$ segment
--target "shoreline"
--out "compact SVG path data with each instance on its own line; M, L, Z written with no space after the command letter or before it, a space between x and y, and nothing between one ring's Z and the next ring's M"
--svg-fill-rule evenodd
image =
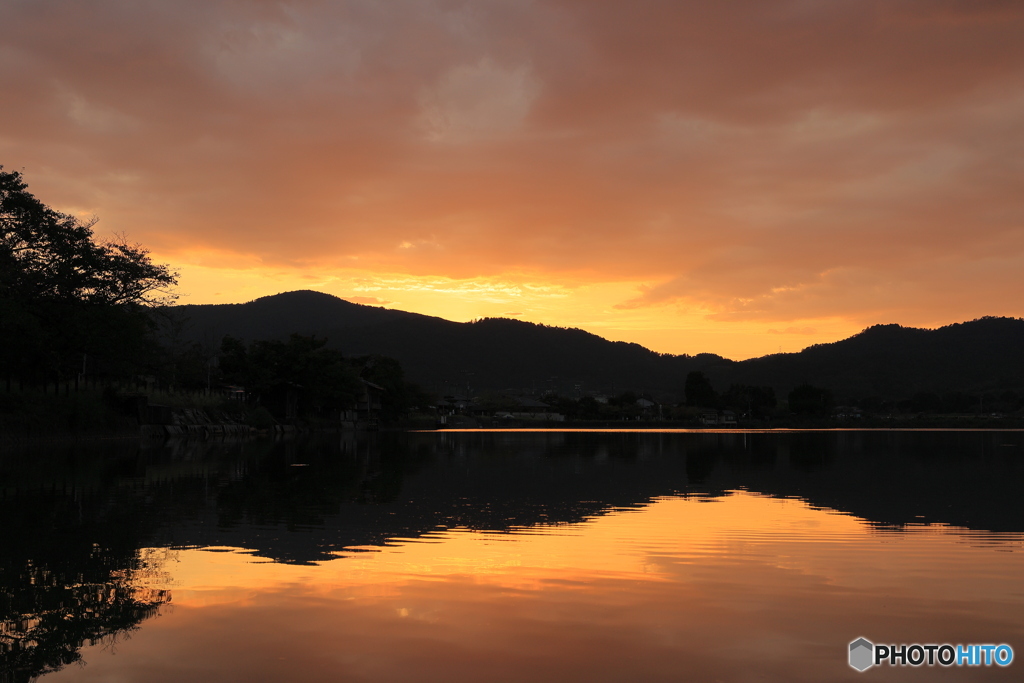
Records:
M996 425L858 426L844 425L770 426L700 427L681 425L655 424L629 425L562 423L539 425L490 425L434 428L413 426L385 427L376 430L324 427L283 431L263 430L246 433L201 434L197 433L165 434L145 433L141 427L137 430L99 433L53 433L41 435L8 434L0 433L0 447L7 448L26 445L49 444L97 443L102 441L123 442L135 440L153 443L173 441L242 441L290 438L329 434L419 433L625 433L678 434L769 434L847 432L1024 432L1024 426L1015 420L1016 424Z

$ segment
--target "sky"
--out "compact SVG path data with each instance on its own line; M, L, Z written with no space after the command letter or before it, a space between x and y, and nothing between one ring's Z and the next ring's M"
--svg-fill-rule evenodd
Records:
M98 219L96 236L124 235L179 271L181 303L230 303L297 289L316 289L354 301L463 320L495 315L581 329L670 353L713 352L739 359L835 341L882 322L931 328L988 315L1024 316L1024 4L1017 0L310 0L0 0L0 165L22 172L31 192L55 209Z

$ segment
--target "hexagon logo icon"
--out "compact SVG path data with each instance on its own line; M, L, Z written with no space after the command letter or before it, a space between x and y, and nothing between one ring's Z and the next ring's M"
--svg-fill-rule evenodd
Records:
M849 644L849 665L853 668L861 672L865 671L873 665L873 643L861 637Z

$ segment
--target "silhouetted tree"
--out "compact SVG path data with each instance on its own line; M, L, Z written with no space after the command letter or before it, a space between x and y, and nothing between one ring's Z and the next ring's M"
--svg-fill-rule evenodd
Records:
M178 276L166 266L152 263L147 250L122 238L101 242L96 241L92 230L95 220L86 222L51 209L29 192L19 172L4 172L0 166L0 342L6 352L2 355L8 374L26 375L41 374L47 379L80 371L84 358L93 357L93 363L106 362L109 369L136 360L146 334L148 319L140 313L140 307L173 300L171 289Z
M580 407L579 402L570 397L567 397L556 394L550 394L544 397L543 402L549 405L552 411L563 415L569 420L574 420L579 418Z
M176 275L165 266L152 263L146 250L121 238L104 242L95 242L92 228L96 220L83 223L74 216L60 213L46 206L29 192L19 173L3 171L0 166L0 283L4 296L33 301L60 301L108 305L132 303L164 303L172 296L168 288L176 283Z
M816 387L809 384L802 384L791 391L788 396L789 407L791 411L799 415L813 415L820 416L827 415L833 405L832 393L827 389Z
M636 393L632 391L626 391L616 396L610 397L608 402L610 406L614 407L620 418L634 418L641 413L641 409L637 404L638 397Z
M224 382L244 386L255 402L265 401L279 388L286 385L293 387L297 393L300 414L312 415L323 409L338 409L350 406L360 392L357 370L337 350L326 348L327 339L292 334L288 341L270 340L252 342L247 346L240 340L230 337L223 338L221 348L220 368Z
M700 371L693 371L687 374L685 385L685 391L686 403L688 406L707 407L713 407L717 405L718 401L718 397L711 384L709 379Z
M603 405L592 396L584 396L578 400L577 418L587 420L595 420L604 417Z
M386 421L394 421L407 414L414 408L423 406L428 400L419 387L406 381L401 364L393 358L377 355L355 359L355 363L360 367L360 377L385 389L381 397L381 417Z
M773 387L761 387L738 384L733 384L722 396L722 403L727 406L737 411L750 413L752 415L765 415L775 408L777 403Z

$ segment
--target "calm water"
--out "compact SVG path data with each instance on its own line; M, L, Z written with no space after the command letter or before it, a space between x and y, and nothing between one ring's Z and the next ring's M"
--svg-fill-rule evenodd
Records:
M847 665L847 644L861 635L877 643L1007 643L1024 656L1024 434L991 432L651 433L448 433L354 435L302 441L146 444L120 442L7 451L0 459L0 681L298 681L649 681L1022 680L1023 660L1007 667L877 667L859 674Z

